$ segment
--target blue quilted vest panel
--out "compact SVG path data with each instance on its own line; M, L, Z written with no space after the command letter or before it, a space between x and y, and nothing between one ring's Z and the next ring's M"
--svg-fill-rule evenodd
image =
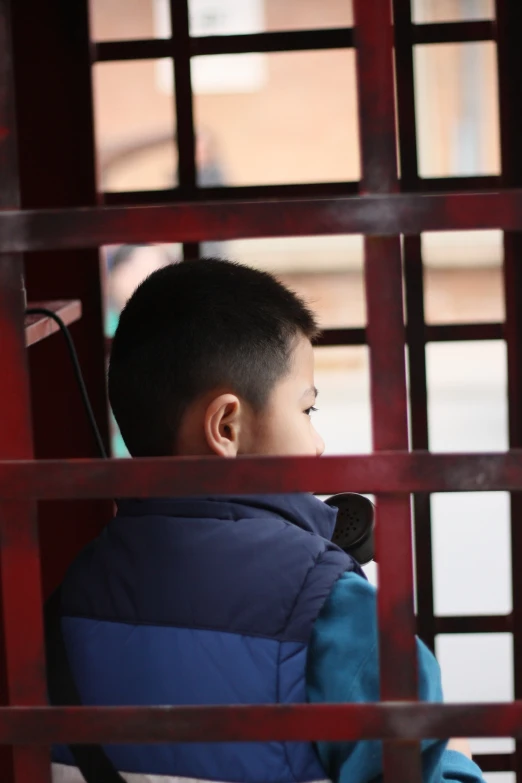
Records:
M163 704L186 705L292 703L306 701L305 673L307 648L313 625L336 580L346 570L360 570L354 561L330 542L337 512L309 494L250 497L227 497L119 502L118 514L99 539L85 549L70 569L63 586L63 629L71 665L83 703L91 705L132 705ZM120 771L247 783L290 783L323 779L325 775L311 743L219 743L109 747L105 748ZM55 761L73 763L65 748L56 748Z

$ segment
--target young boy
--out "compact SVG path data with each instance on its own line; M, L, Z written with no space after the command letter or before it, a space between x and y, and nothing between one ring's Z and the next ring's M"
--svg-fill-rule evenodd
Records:
M188 705L313 702L363 702L379 700L375 589L367 583L357 563L330 542L337 512L310 494L249 497L203 497L120 501L117 515L100 538L83 552L69 570L62 589L62 627L71 667L83 703L90 705ZM310 420L316 398L312 342L318 331L314 317L302 301L268 274L221 260L208 259L164 267L150 276L134 293L122 313L114 339L109 374L109 399L126 444L132 456L199 455L234 458L239 455L321 455L325 446ZM382 773L381 742L368 741L336 743L213 743L107 747L106 753L128 783L178 783L180 779L259 783L297 783L322 780L368 783ZM422 744L425 781L481 781L481 771L463 754L434 741ZM440 671L431 653L419 642L420 697L429 700L441 700ZM82 779L67 748L55 750L54 782L71 783Z

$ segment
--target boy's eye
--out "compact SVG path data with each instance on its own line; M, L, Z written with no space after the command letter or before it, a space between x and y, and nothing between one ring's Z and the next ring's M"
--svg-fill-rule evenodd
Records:
M318 409L316 407L312 406L310 407L304 411L306 415L307 414L309 416L313 413L318 411Z

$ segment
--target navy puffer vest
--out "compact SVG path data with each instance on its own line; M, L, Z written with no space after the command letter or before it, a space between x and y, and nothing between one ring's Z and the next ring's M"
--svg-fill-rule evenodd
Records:
M70 569L63 587L63 629L70 662L84 705L196 705L289 703L306 701L306 655L313 624L339 575L348 570L360 570L353 560L330 542L337 512L309 494L271 496L121 501L117 515L100 538L84 551ZM121 772L248 783L291 783L323 779L325 775L311 743L222 743L106 747L107 753ZM73 764L65 748L57 748L54 759L63 764Z

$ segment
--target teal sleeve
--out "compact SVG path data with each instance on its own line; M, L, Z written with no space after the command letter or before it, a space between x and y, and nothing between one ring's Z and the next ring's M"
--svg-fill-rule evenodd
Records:
M345 574L338 580L315 623L309 647L307 670L307 696L311 703L336 702L341 704L379 701L379 672L376 589L358 575L350 572ZM378 741L341 742L318 742L317 749L323 766L329 778L335 783L368 783L382 776L382 743ZM463 754L446 750L446 741L423 741L422 746L424 783L483 783L481 770ZM424 644L418 640L419 698L425 701L442 701L442 692L440 670L436 659Z
M119 321L119 313L112 308L108 308L105 315L105 333L107 337L114 337L115 332Z

